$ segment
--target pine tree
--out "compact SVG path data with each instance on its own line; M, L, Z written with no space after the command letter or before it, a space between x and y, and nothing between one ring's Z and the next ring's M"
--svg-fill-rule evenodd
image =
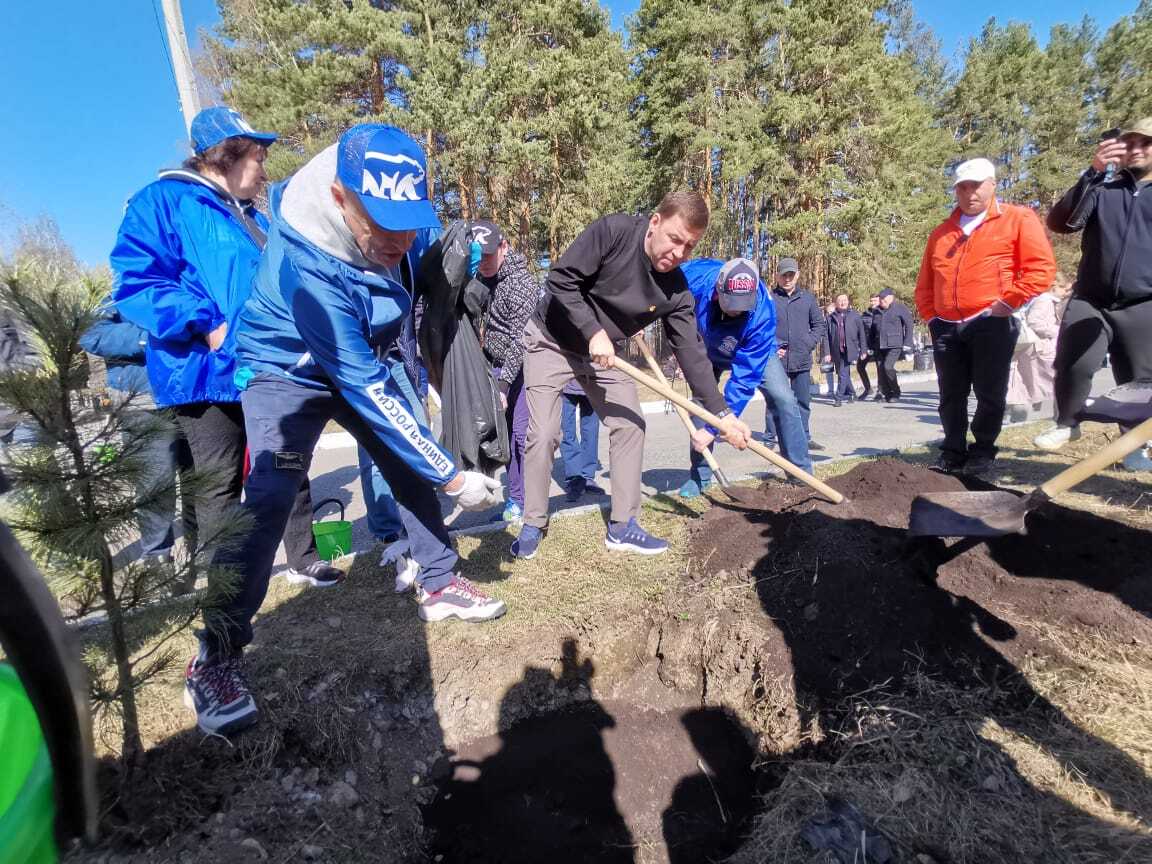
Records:
M1141 0L1134 15L1123 17L1109 29L1099 46L1096 56L1101 94L1098 115L1101 130L1115 126L1124 126L1140 118L1152 116L1152 0Z
M23 429L20 442L5 449L3 471L14 487L3 499L4 519L41 568L71 616L99 610L107 616L108 643L93 641L86 657L95 706L116 716L121 735L121 756L128 780L144 751L135 694L177 661L169 645L175 635L192 624L199 612L198 602L189 598L161 608L149 623L147 639L131 613L168 597L174 586L205 570L204 546L225 541L224 535L201 539L172 567L153 562L118 563L114 553L133 538L138 511L157 508L172 499L174 479L157 476L147 456L156 437L165 433L170 420L136 411L133 398L112 402L100 388L91 386L89 362L78 341L97 319L110 287L107 272L82 270L60 242L27 242L8 262L0 262L0 306L17 320L32 349L22 361L0 371L0 399ZM200 482L189 476L180 494L195 496ZM230 591L230 581L215 579L220 591ZM207 604L219 601L217 596L200 598ZM243 530L236 523L228 531Z

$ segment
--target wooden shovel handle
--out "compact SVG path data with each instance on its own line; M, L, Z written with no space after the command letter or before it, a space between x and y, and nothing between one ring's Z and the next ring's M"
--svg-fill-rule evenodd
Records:
M1077 463L1049 480L1040 487L1040 491L1050 498L1068 490L1136 450L1147 440L1152 437L1152 417L1128 431L1093 455Z
M652 373L664 384L671 387L664 375L656 359L652 353L642 333L637 333L633 338L634 342L641 351ZM701 455L722 486L726 487L730 485L711 450L704 450ZM674 409L691 437L696 431L686 411L677 405Z
M713 427L719 427L724 424L717 416L697 405L665 384L641 371L617 355L614 359L614 367L619 369L632 378ZM845 500L842 494L756 441L749 441L748 446L753 452L769 461L818 492L832 502L838 504Z

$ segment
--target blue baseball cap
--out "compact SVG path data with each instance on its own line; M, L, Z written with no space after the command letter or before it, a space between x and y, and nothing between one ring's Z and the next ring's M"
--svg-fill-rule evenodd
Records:
M267 146L276 141L278 137L275 133L257 131L235 110L226 106L218 106L201 110L191 122L190 132L194 153L200 154L230 138L237 137L251 138Z
M429 199L425 156L420 146L399 128L378 124L361 124L348 129L339 139L337 177L344 186L355 194L374 222L382 229L398 231L440 227L440 222Z

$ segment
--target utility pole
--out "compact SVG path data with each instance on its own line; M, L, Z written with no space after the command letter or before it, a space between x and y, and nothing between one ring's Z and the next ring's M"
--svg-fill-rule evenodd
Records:
M180 0L162 0L162 5L170 56L176 81L181 107L184 117L186 130L190 131L191 121L200 110L200 101L196 86L190 53L185 32Z

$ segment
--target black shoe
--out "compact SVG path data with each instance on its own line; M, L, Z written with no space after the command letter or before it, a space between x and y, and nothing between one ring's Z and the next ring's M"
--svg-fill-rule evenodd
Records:
M809 451L822 451L826 448L820 444L812 440L808 440L808 447Z
M953 474L961 471L965 465L967 460L963 457L958 457L954 455L946 453L941 453L934 464L931 466L933 470L943 473Z
M839 399L838 399L834 401L834 407L841 407L843 402Z
M580 500L587 488L587 482L584 477L580 476L566 478L566 500L570 503L574 503Z
M970 455L965 462L961 470L965 475L974 476L982 476L989 472L992 468L994 463L994 457L980 454L981 455Z
M584 494L593 495L606 495L607 493L605 489L597 484L590 480L586 480L584 490Z
M890 404L893 403L898 403L902 400L900 396L894 396L888 397L885 401Z
M862 393L859 398L862 401L867 400L872 394L871 389L865 389Z
M877 392L873 398L874 402L880 402L885 400L885 396L881 392Z

